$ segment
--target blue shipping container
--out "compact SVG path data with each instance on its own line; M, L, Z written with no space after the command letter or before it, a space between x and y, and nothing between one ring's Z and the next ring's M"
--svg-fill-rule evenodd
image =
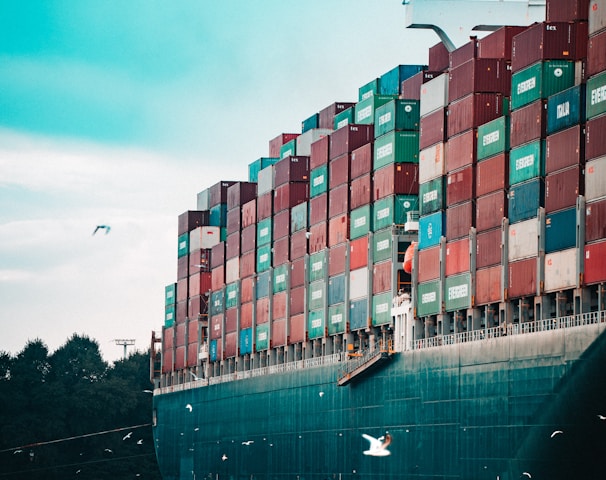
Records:
M544 206L544 178L534 178L534 179L511 186L508 205L509 219L510 224L525 220L537 216L538 212L538 208Z
M575 247L576 245L576 217L577 219L576 207L575 207L546 215L545 226L545 252L549 253Z
M270 280L270 272L266 271L257 275L256 290L256 299L264 298L269 296Z
M216 339L210 341L209 355L211 361L216 361L217 359L217 341Z
M214 206L210 208L210 218L209 220L210 226L225 227L227 226L227 203L221 203Z
M418 246L419 250L438 245L441 237L446 235L446 217L443 211L439 211L429 215L419 217L419 242Z
M585 85L582 84L577 86L570 88L549 97L547 103L547 134L551 134L583 122L585 118Z
M401 82L421 71L423 71L426 67L422 65L399 65L381 76L379 84L379 94L384 95L399 95L401 91Z
M319 128L319 115L317 112L308 118L302 121L301 128L301 132L304 133L309 130Z
M349 321L351 330L357 330L367 328L368 324L368 299L366 298L356 300L350 302L350 306Z
M240 355L252 353L253 338L252 337L252 328L248 328L240 331Z
M328 285L328 304L333 305L345 302L345 275L338 275L329 278Z

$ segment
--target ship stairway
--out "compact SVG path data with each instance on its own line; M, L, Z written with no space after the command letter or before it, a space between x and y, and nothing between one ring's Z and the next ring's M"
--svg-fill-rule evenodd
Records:
M350 358L347 362L347 367L341 371L339 378L337 382L338 386L344 386L356 379L358 379L363 375L383 364L389 361L395 353L390 342L383 344L383 342L378 342L375 348L353 354L349 354Z

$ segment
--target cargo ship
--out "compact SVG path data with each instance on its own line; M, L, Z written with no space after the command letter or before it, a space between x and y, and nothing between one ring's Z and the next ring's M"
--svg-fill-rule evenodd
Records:
M161 334L152 334L153 428L156 454L163 479L500 479L560 479L603 478L602 456L606 450L606 128L606 1L547 0L543 20L520 26L502 26L481 38L471 37L456 49L441 41L429 49L429 65L400 65L359 87L357 102L334 102L303 120L300 133L282 133L269 141L268 154L248 164L248 179L217 182L197 194L197 210L184 212L178 217L177 280L165 286L165 319ZM391 440L383 451L373 451L366 436Z

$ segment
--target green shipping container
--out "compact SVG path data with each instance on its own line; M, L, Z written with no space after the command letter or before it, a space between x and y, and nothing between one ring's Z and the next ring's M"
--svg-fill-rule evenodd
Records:
M378 95L380 91L380 78L376 78L358 88L358 101L364 100L372 96Z
M265 323L256 326L255 339L256 339L255 344L255 351L261 351L269 349L270 342L269 333L270 332L269 323Z
M377 108L395 98L393 95L372 95L365 99L358 102L354 108L355 112L354 119L354 123L359 124L374 124L375 112Z
M309 310L315 310L323 308L327 304L326 291L326 282L323 280L318 280L314 282L311 282L308 286L308 306Z
M420 118L420 108L419 101L413 100L394 99L377 108L375 112L374 129L375 138L392 131L400 131L404 130L415 131L419 130Z
M545 175L544 146L544 140L539 140L511 149L509 158L510 163L509 170L509 182L511 186L537 177Z
M248 169L249 174L248 175L248 182L258 183L258 174L260 170L276 163L280 158L268 157L262 157L249 164Z
M419 159L419 132L401 131L393 131L375 139L373 163L373 169L377 170L387 165L395 163L418 163Z
M178 237L178 257L180 258L189 254L189 233L184 233Z
M310 173L310 197L312 198L317 196L328 191L328 165L323 165L314 169Z
M477 138L477 159L479 161L509 150L510 126L510 121L509 116L502 116L478 127Z
M350 216L350 239L354 239L362 237L368 234L370 230L371 220L371 205L365 205L351 211Z
M606 112L606 72L603 72L590 78L586 83L586 118L590 119Z
M288 290L288 280L289 264L284 264L274 268L273 273L273 289L273 294Z
M308 335L310 339L323 338L324 336L325 327L324 308L319 310L313 310L308 313Z
M344 304L332 305L334 306L329 307L328 314L328 323L327 327L329 335L332 335L345 332L346 328L346 323L345 308Z
M309 277L309 282L313 282L317 280L323 280L326 278L327 270L327 257L326 250L322 250L322 251L314 253L309 256L309 263L308 267Z
M439 314L441 311L441 284L439 280L429 282L419 283L417 291L417 315L420 317Z
M372 231L378 231L393 225L403 225L407 219L407 213L410 211L418 211L418 195L392 195L374 202L372 210L373 221L372 226Z
M237 283L232 283L227 285L225 289L225 308L232 308L238 306L239 296L239 283L235 282Z
M257 272L262 272L270 269L271 265L272 258L271 253L271 245L265 245L257 248Z
M392 300L392 294L393 293L389 292L378 294L373 296L372 301L372 325L377 326L386 324L391 323L392 318L391 314Z
M226 241L227 239L227 227L221 227L220 230L220 241Z
M440 210L445 209L445 184L444 179L447 177L441 176L419 185L419 191L420 213L422 215L426 215Z
M257 222L257 237L256 241L258 246L262 246L271 243L272 237L272 218L270 217Z
M165 308L165 312L164 327L169 327L173 326L175 321L176 315L176 309L175 305L170 305Z
M165 306L174 305L176 304L177 300L177 283L173 283L166 286L165 287Z
M464 273L464 274L447 277L444 282L444 293L445 311L451 311L471 308L471 278L470 273Z
M210 226L226 227L227 223L227 203L221 203L210 208L209 219Z
M538 62L517 72L512 75L511 104L512 110L516 109L542 98L545 99L554 94L573 86L575 81L575 62L556 60L546 60L548 61Z
M355 111L353 107L351 107L335 115L333 128L336 130L345 126L349 124L354 124L354 117Z
M303 203L299 204L291 209L291 224L290 228L291 234L301 230L306 230L308 225L307 226L308 212L308 202Z
M280 151L280 159L287 158L285 157L291 156L295 156L296 154L296 138L287 142L281 146Z
M373 235L372 258L373 263L391 259L393 257L392 246L393 238L392 233L392 229L388 228L377 232Z
M216 291L211 293L210 304L210 308L211 316L214 315L220 314L224 312L224 291L223 289Z

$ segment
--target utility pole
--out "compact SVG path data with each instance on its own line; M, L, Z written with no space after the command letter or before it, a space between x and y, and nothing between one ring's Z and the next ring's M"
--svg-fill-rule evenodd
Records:
M123 352L124 359L126 359L127 351L127 346L131 346L135 345L135 339L116 339L114 340L116 344L117 345L122 345L124 349L124 354Z

